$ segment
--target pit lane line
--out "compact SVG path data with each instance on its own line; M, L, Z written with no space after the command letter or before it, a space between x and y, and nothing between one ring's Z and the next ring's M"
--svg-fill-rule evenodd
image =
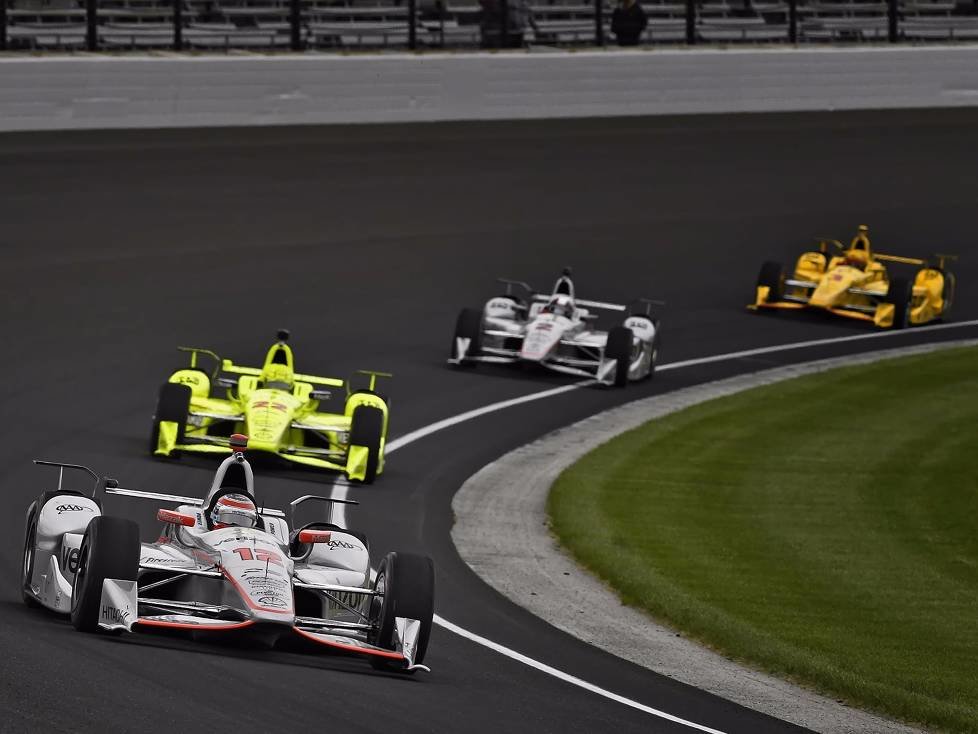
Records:
M571 684L618 703L683 726L710 734L725 734L719 730L677 717L607 690L541 662L463 628L436 614L432 621L440 627L516 661ZM902 335L978 326L978 319L968 321L919 327L910 332L899 330L827 338L745 350L669 363L656 367L656 371L666 371L800 349ZM450 417L419 428L387 443L385 454L398 450L439 431L500 410L566 393L594 384L591 379L497 402ZM333 485L334 496L345 500L350 485L336 480ZM337 523L345 526L345 506L339 505L337 515Z

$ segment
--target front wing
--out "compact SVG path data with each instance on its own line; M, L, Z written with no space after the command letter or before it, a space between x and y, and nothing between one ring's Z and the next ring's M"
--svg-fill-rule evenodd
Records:
M104 579L100 604L99 627L108 631L151 631L155 629L179 630L199 633L222 632L237 632L260 635L274 644L289 636L334 651L382 659L390 663L403 666L404 670L431 670L426 666L415 663L421 629L421 621L403 617L395 617L393 650L370 644L364 638L371 627L366 623L356 623L297 616L289 623L274 624L245 617L236 619L227 618L233 614L244 616L241 610L218 605L157 599L139 596L138 582L113 579ZM321 585L321 591L344 593L373 593L369 590ZM139 615L141 608L165 613ZM198 574L213 575L217 572L197 571Z
M828 308L809 305L810 296L817 284L802 281L786 280L785 286L795 289L793 293L786 294L780 301L769 301L770 287L758 285L754 303L748 305L749 310L770 309L795 310L812 308L848 318L870 322L881 328L889 328L893 326L895 309L893 304L882 301L879 294L858 289L850 289L849 294L854 297L851 302Z
M593 379L601 384L613 384L616 364L615 360L605 360L601 349L588 344L581 344L568 339L560 342L560 346L568 346L586 349L595 353L592 359L578 358L554 353L535 363L553 371L565 374ZM450 364L461 364L467 362L476 362L498 364L516 364L524 361L519 350L500 347L483 345L479 355L468 354L469 344L459 344L456 351L457 357L448 360ZM489 336L498 336L513 339L522 337L506 332L498 332L487 330L485 334ZM641 360L641 355L635 364Z
M160 456L168 456L175 452L209 453L225 455L231 453L229 436L209 435L208 428L218 422L244 422L244 415L228 409L223 401L208 399L207 405L194 405L189 415L189 422L184 428L182 441L178 424L165 421L160 424L158 443L153 454ZM323 447L291 444L281 445L272 453L288 461L316 468L343 472L348 471L357 476L356 467L350 467L346 450L334 448L335 442L329 440L329 434L346 436L350 429L350 418L339 415L313 413L291 423L291 429L317 434L330 444L329 448Z

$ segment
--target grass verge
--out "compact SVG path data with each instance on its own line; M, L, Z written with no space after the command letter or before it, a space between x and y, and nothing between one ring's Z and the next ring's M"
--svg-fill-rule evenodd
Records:
M554 532L580 563L611 585L623 599L725 654L870 710L948 731L978 733L978 348L965 348L842 369L763 387L695 406L616 437L564 472L553 486L548 507Z

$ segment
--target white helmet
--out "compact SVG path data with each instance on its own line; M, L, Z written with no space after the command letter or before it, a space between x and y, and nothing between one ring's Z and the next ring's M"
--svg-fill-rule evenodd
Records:
M232 526L236 527L255 528L258 524L258 514L256 504L246 495L235 493L229 493L219 497L215 503L209 517L211 529L218 529Z

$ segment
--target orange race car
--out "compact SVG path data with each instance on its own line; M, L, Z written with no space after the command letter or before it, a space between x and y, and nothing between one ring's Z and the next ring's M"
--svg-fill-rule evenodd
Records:
M816 308L838 315L871 322L882 328L900 328L946 319L952 304L955 287L954 275L945 266L956 257L948 255L935 255L932 261L875 253L871 246L866 225L860 225L848 248L836 240L819 240L819 250L803 253L798 259L791 277L786 277L782 263L770 261L763 263L757 281L754 302L747 307L752 310L771 308L786 309ZM890 277L887 266L890 262L919 267L914 277Z

